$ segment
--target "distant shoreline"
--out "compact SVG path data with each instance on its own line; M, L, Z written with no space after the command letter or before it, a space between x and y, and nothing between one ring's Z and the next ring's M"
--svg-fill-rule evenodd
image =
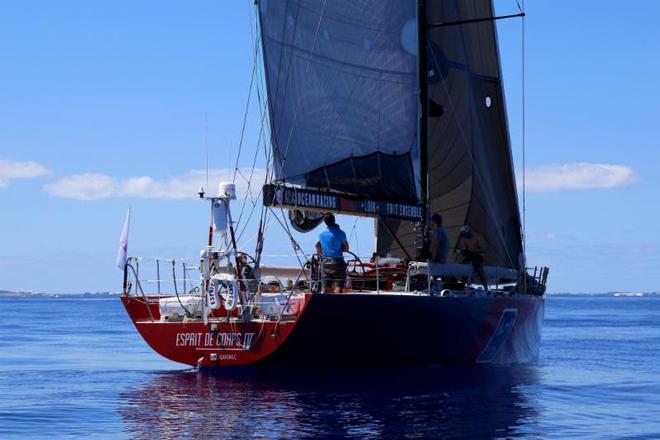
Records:
M53 298L57 297L78 298L97 298L116 297L121 294L118 292L95 292L73 293L57 293L43 292L21 291L16 291L0 290L0 298L27 298L36 297L34 298L42 297Z
M95 292L73 293L55 293L43 292L21 291L16 291L0 290L0 298L57 298L61 297L70 298L112 298L120 296L120 292ZM547 297L559 297L563 296L578 297L651 297L660 296L660 292L615 292L595 293L583 292L579 293L563 292L547 293Z

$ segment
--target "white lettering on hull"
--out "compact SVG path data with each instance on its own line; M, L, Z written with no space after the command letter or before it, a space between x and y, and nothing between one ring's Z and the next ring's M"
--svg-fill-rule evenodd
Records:
M208 333L197 332L193 333L176 333L175 346L180 347L212 348L249 350L253 345L255 333L232 333L228 332L214 333Z

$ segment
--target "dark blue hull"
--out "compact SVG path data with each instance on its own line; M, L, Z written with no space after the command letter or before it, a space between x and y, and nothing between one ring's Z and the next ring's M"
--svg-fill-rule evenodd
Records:
M312 296L296 327L281 347L261 363L261 367L309 367L416 366L444 366L474 364L489 364L506 365L532 363L538 358L545 298L525 295L513 296L459 296L441 297L383 294L317 294Z

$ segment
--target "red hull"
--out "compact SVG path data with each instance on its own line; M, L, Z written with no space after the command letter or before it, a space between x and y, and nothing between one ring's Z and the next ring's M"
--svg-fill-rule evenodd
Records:
M153 322L143 300L123 295L122 300L137 329L148 344L161 355L176 362L207 367L224 367L249 365L266 367L291 366L444 365L480 363L508 364L533 362L538 356L544 301L542 297L526 296L470 296L442 297L384 294L308 294L296 306L296 320L282 321L227 322L223 319L206 324L199 322L159 322L158 297L149 297Z
M271 321L229 322L225 319L215 319L206 324L200 321L188 322L161 322L158 304L158 296L147 296L151 315L142 299L123 295L122 301L137 330L154 351L171 360L192 366L215 367L237 366L258 363L273 353L288 337L298 321ZM304 307L302 300L297 308L300 313Z

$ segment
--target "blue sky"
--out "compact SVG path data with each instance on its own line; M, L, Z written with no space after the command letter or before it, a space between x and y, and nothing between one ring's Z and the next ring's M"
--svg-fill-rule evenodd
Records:
M53 2L24 0L4 3L0 21L0 259L0 288L63 292L119 290L122 275L113 267L122 222L129 203L133 212L128 252L145 257L181 257L193 260L206 240L209 207L195 199L195 187L204 178L206 118L212 180L226 178L236 157L253 64L251 28L252 1L182 3L174 1ZM660 91L653 75L660 70L660 29L656 24L660 3L650 0L635 2L634 8L615 1L527 1L527 227L529 263L550 265L550 290L579 292L660 290L660 233L654 226L658 216ZM520 102L520 20L511 20L498 24L516 168L521 169ZM368 255L373 241L368 220L340 219L361 254ZM292 261L289 243L273 224L266 247L267 262ZM259 124L252 105L239 166L249 168L257 144ZM500 13L515 12L514 1L496 0ZM299 237L302 245L311 249L316 234Z

